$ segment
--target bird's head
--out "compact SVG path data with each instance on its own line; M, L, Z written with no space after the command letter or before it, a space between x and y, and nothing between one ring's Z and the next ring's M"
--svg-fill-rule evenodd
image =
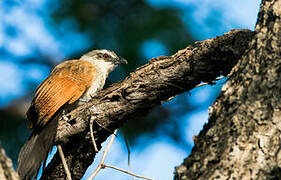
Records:
M102 63L111 64L116 67L117 65L122 64L127 64L127 60L123 58L116 55L117 54L112 51L103 49L101 50L93 50L87 53L80 58L80 59L94 62L95 63L99 63L99 60Z

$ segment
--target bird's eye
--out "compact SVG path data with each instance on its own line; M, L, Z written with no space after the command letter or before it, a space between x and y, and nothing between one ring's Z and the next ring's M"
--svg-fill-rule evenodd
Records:
M107 59L108 57L109 59L109 55L107 54L103 54L103 58Z

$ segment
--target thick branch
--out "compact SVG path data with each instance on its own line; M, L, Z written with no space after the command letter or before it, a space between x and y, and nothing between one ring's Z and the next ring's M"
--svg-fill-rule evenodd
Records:
M64 116L60 115L57 137L57 142L65 142L63 149L66 150L65 155L74 179L80 179L83 175L88 166L92 163L95 153L90 139L88 123L91 118L95 120L94 135L100 149L102 143L110 135L113 130L122 126L124 122L138 116L142 116L152 108L183 92L188 91L203 81L211 83L217 77L221 75L227 75L247 48L250 41L254 33L248 30L233 30L221 36L196 43L197 48L188 47L171 56L160 57L150 60L149 63L139 68L128 76L124 81L115 84L107 89L100 92L94 97L92 101L75 109L70 113ZM43 175L42 179L52 179L64 177L62 165L58 156L55 156Z

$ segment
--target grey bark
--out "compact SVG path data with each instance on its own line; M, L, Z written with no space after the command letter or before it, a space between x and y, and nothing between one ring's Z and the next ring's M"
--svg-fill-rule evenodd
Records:
M0 142L0 179L3 180L19 180L19 177L17 173L13 168L13 165L11 159L7 157L4 149L2 147Z
M222 88L222 93L209 110L209 122L195 139L195 145L191 153L175 171L175 179L281 179L281 83L281 0L263 0L259 13L254 36L246 52L233 69L231 73L231 77L227 84Z
M122 126L125 122L138 116L142 116L152 108L174 97L179 94L190 90L203 81L212 84L216 77L228 74L248 47L248 43L252 38L254 33L248 30L233 30L224 35L197 43L195 48L189 47L179 51L172 56L164 56L153 59L147 64L139 68L128 76L124 81L115 84L105 90L101 91L88 103L75 109L69 113L65 111L60 113L57 117L59 120L58 132L56 138L56 142L62 144L65 154L73 179L80 179L83 175L87 168L93 161L95 154L89 134L89 121L94 120L94 135L99 148L113 130ZM57 154L44 172L41 179L57 179L66 177L61 162Z

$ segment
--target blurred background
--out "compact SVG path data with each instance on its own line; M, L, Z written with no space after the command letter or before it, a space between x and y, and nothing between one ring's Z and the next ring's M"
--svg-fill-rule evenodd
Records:
M163 55L171 55L177 51L191 45L196 41L220 35L234 28L241 28L254 29L260 1L246 0L225 1L221 0L70 0L2 0L0 4L0 141L8 156L12 158L16 169L16 161L19 150L28 137L29 133L26 128L25 115L35 89L57 63L67 59L78 58L84 53L93 49L110 49L128 60L129 64L118 68L110 74L107 85L121 80L138 67L146 63L151 58ZM214 101L219 94L223 81L217 85L197 88L189 93L185 93L154 109L145 117L138 117L129 121L121 130L107 158L106 163L130 170L138 174L157 179L172 179L175 166L179 165L190 152L193 145L192 137L198 133L208 118L208 108ZM133 179L127 175L110 169L104 169L98 174L97 179ZM127 137L130 145L131 155L131 166L127 166L127 151L123 136ZM95 164L89 168L83 179L86 179L95 167L101 155L96 158Z

